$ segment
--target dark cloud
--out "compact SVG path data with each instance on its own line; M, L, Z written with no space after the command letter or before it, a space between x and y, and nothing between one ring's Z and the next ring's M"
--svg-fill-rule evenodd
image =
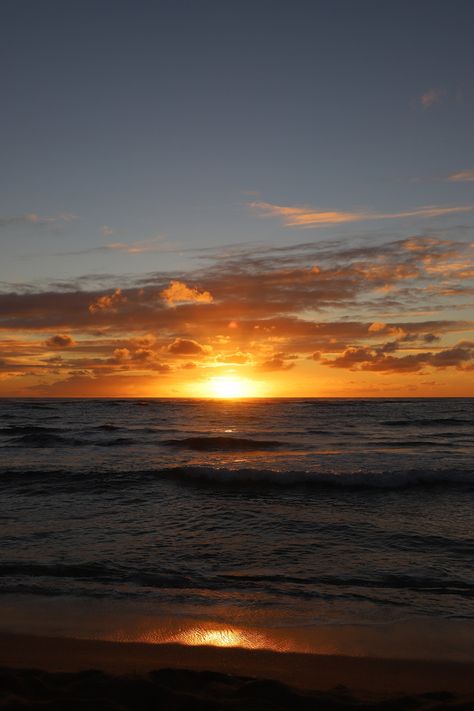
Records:
M61 333L55 335L51 337L45 341L45 345L50 348L56 348L60 349L73 347L76 344L73 338L67 334Z
M196 355L204 353L204 348L197 341L190 339L177 338L169 345L167 349L169 353L176 355L183 356Z
M288 360L288 356L283 353L277 353L270 358L262 362L259 367L263 371L268 371L289 370L295 366L295 364L292 360Z
M383 348L378 349L362 346L349 348L340 356L333 359L325 359L324 364L334 368L346 368L350 370L356 370L398 373L417 372L428 366L439 369L450 367L461 369L472 364L474 357L474 342L461 342L454 347L442 350L436 353L424 352L399 356L388 355Z

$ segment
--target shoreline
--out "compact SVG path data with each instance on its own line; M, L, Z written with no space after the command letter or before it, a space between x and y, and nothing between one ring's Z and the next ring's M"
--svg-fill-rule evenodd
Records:
M83 672L94 668L113 675L144 674L160 669L191 670L195 672L215 672L220 674L277 681L302 689L316 689L325 691L342 686L358 692L381 694L407 693L416 694L447 692L474 697L474 663L449 661L375 658L244 649L236 647L191 646L176 644L150 644L142 642L121 642L28 635L0 632L0 667L11 669L39 669L45 672Z

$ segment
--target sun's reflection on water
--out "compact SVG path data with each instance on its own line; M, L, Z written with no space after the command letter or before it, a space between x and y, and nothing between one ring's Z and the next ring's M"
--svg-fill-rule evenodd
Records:
M178 634L173 641L179 643L193 646L202 645L206 645L222 647L244 647L253 648L257 647L256 640L249 639L239 631L234 629L210 629L194 628Z
M148 631L140 636L140 641L151 643L172 644L180 644L188 646L207 646L250 649L264 649L278 651L293 651L294 647L290 644L266 634L262 630L245 629L227 626L220 627L212 626L207 627L205 623L194 626L172 630L162 630Z

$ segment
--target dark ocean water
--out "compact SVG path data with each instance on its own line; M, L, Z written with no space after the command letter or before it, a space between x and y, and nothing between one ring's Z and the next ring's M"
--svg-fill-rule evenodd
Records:
M229 624L229 619L297 629L317 625L382 624L420 619L470 621L474 615L473 533L474 471L474 399L448 400L301 400L223 401L119 400L99 401L32 400L0 401L0 456L1 496L0 604L37 599L103 601L109 605L145 605L159 615L206 618Z

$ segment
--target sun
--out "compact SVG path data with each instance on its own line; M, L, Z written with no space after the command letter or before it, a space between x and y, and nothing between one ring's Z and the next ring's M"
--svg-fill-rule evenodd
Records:
M255 384L248 380L239 377L225 376L217 376L210 379L205 385L206 396L209 397L219 398L236 399L256 396L256 388Z

